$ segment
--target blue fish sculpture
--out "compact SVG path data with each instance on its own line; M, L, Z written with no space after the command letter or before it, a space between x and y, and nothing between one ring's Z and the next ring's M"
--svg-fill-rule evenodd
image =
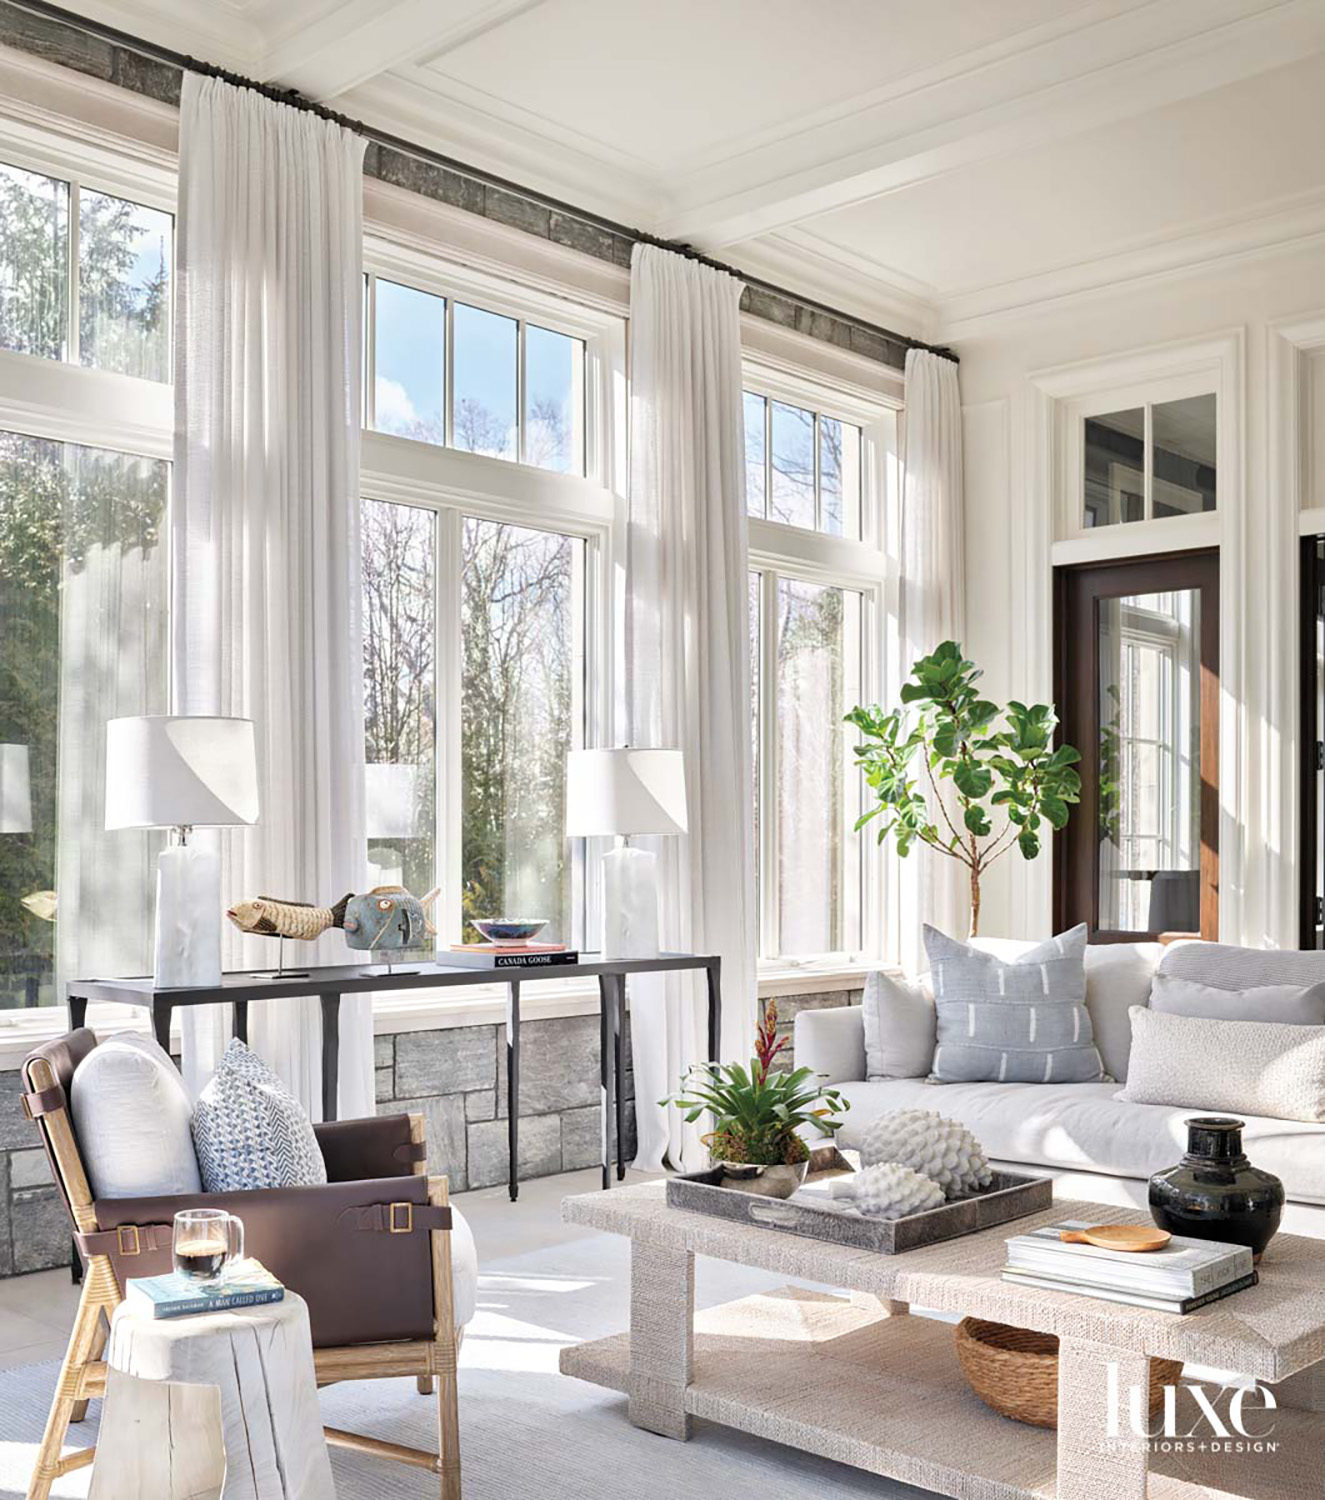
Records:
M357 950L406 950L420 947L428 936L435 936L435 929L427 914L438 894L436 889L420 900L401 886L384 886L348 898L341 921L348 947Z

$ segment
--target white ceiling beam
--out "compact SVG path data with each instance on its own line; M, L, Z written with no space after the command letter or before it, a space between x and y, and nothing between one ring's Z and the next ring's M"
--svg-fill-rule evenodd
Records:
M437 57L545 2L542 0L391 0L354 0L274 43L265 52L259 65L259 80L297 88L309 98L324 102L403 64Z
M1000 156L1098 127L1211 91L1325 50L1325 7L1316 0L1165 0L1127 11L976 67L966 64L926 80L912 77L888 96L744 152L691 175L675 194L659 232L713 251Z

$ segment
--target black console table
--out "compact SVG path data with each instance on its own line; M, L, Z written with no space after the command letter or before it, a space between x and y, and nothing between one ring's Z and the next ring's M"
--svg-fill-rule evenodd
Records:
M84 1026L89 1001L109 1001L149 1010L156 1039L168 1052L172 1013L178 1008L219 1003L233 1004L233 1034L246 1042L249 1004L266 1000L316 995L321 1001L322 1037L323 1119L334 1120L337 1114L340 1000L343 995L368 992L461 987L498 983L507 986L506 1032L510 1198L518 1196L518 1128L520 1016L520 986L535 979L596 977L600 1000L600 1066L602 1125L602 1187L610 1186L611 1142L614 1121L616 1176L623 1179L624 1104L618 1083L622 1075L627 975L704 969L708 985L708 1058L718 1062L721 1030L720 957L666 952L657 958L597 960L588 954L572 965L529 964L497 969L402 963L389 970L385 964L315 968L275 977L246 972L227 973L219 986L155 989L150 978L82 980L67 984L70 1028Z

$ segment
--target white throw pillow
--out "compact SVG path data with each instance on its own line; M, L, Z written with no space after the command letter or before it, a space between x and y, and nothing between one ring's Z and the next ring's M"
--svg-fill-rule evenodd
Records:
M926 1077L931 1069L936 1040L936 1010L926 979L912 982L898 975L873 970L867 977L862 1002L868 1080Z
M1325 984L1306 988L1289 984L1266 985L1240 990L1221 989L1197 981L1162 972L1154 975L1149 1006L1157 1012L1210 1019L1296 1025L1325 1026Z
M326 1168L308 1113L265 1062L238 1039L231 1040L213 1077L204 1088L193 1111L193 1137L205 1192L225 1192L326 1184Z
M1325 1122L1325 1027L1221 1020L1168 1014L1140 1007L1131 1008L1132 1044L1126 1088L1113 1097L1123 1101L1314 1123Z
M128 1034L101 1041L78 1065L70 1085L70 1105L81 1155L95 1199L133 1198L199 1193L202 1187L190 1129L191 1104L184 1083L168 1054L150 1037Z

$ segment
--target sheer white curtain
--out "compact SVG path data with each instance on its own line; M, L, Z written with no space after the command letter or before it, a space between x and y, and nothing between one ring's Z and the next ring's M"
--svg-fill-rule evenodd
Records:
M679 747L685 754L689 827L687 835L659 840L662 946L722 954L723 964L722 1058L746 1058L752 1040L756 993L747 539L739 311L740 281L667 251L637 244L633 253L631 290L632 472L627 539L625 738L637 746ZM693 977L633 979L632 1030L639 1140L636 1167L696 1167L706 1160L696 1127L684 1127L679 1110L659 1108L655 1101L675 1091L687 1066L706 1057L706 1010Z
M228 901L261 894L328 905L365 882L359 468L362 275L362 139L333 124L222 82L185 73L182 98L178 230L176 497L173 509L173 699L175 712L246 715L256 722L262 807L256 827L224 834L224 891ZM319 1007L312 999L257 1004L250 1012L250 1039L316 1116L320 1111ZM370 1000L348 997L342 1002L339 1111L342 1117L374 1113ZM186 1009L185 1074L195 1086L213 1066L229 1017ZM275 965L274 945L227 930L226 967ZM346 962L344 938L336 934L297 948L297 963Z
M906 676L913 662L949 638L965 643L965 561L960 389L956 362L914 348L907 353L905 372L905 470L901 532L901 675ZM969 878L963 865L919 847L904 861L900 861L902 965L912 974L926 968L921 939L921 925L926 921L953 935L965 936L970 924Z

